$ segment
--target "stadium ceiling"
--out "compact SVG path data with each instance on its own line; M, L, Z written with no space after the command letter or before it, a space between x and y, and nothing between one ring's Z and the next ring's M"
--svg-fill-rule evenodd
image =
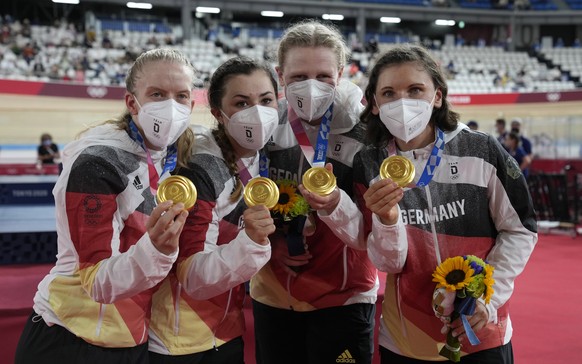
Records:
M342 14L345 18L368 19L377 19L382 16L399 17L404 20L411 21L433 21L437 19L456 19L474 23L489 24L534 24L538 25L553 24L578 24L582 18L582 11L567 10L551 11L537 11L485 10L467 9L455 7L451 8L407 6L343 1L338 0L209 0L142 0L149 2L155 7L162 7L180 9L184 7L184 1L189 1L188 5L193 12L197 6L218 7L224 12L231 12L235 14L258 13L263 10L271 10L282 11L287 15L309 17L319 17L325 13ZM86 3L107 3L121 5L125 5L127 0L80 0Z

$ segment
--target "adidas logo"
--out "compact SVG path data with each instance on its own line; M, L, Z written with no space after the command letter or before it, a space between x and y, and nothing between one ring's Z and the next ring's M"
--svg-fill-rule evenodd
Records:
M356 363L356 361L352 356L350 352L346 349L341 355L340 354L336 360L336 363Z
M139 190L143 188L143 186L138 176L137 176L134 178L133 185L137 190Z

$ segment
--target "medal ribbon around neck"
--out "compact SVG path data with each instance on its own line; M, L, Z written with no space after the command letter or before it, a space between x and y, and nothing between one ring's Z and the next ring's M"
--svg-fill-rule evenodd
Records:
M249 171L247 165L246 167L240 158L237 162L237 166L240 179L243 185L246 186L248 182L252 177ZM259 152L259 173L261 177L268 178L268 159L266 155L262 149Z
M158 175L155 165L151 157L151 153L145 144L145 140L140 133L133 119L130 119L129 126L129 134L130 138L139 144L144 150L147 156L150 190L155 197L156 194L160 175ZM161 175L174 170L177 163L177 150L176 143L175 143L167 147L167 153L163 169Z
M426 164L422 174L419 180L416 184L416 186L420 187L428 185L432 179L437 168L441 161L444 149L445 143L444 137L444 133L441 129L437 127L436 130L436 139L430 156ZM396 144L393 137L388 144L387 149L389 156L397 155L397 151Z
M330 125L333 113L333 102L323 116L319 129L315 149L311 144L301 120L293 110L291 107L288 107L289 123L305 157L312 167L324 167L326 159L330 129Z

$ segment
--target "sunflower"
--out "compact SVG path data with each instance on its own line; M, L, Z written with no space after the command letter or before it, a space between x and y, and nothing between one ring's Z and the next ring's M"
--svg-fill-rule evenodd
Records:
M448 258L438 266L433 274L433 282L437 282L437 288L444 287L449 291L455 291L466 287L471 281L474 271L470 266L468 261L459 256Z
M487 304L489 303L494 291L492 287L495 281L492 276L493 276L493 272L494 268L490 265L486 265L485 270L485 277L483 280L484 285L485 283L486 288L484 294L485 303Z
M276 182L279 187L279 199L277 203L273 208L272 211L276 213L280 213L281 215L286 216L293 207L299 198L296 192L297 191L296 186L294 182L289 180L281 180Z

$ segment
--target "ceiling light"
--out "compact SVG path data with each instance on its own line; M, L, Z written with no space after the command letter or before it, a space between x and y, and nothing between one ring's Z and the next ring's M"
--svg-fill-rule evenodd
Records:
M135 2L127 2L126 6L129 8L142 9L152 9L152 7L153 7L151 3Z
M344 19L344 16L340 14L323 14L322 17L325 20L331 20L340 21Z
M220 8L214 7L203 7L199 6L201 7L196 7L196 12L201 13L207 13L216 14L220 13Z
M52 0L53 3L59 3L68 4L72 4L74 5L79 4L79 0Z
M453 20L437 19L436 21L435 19L435 24L441 26L453 26L455 25L455 21Z
M380 20L381 22L386 23L399 23L401 22L401 18L395 17L381 17Z
M261 15L265 17L283 17L284 13L280 11L261 11Z

